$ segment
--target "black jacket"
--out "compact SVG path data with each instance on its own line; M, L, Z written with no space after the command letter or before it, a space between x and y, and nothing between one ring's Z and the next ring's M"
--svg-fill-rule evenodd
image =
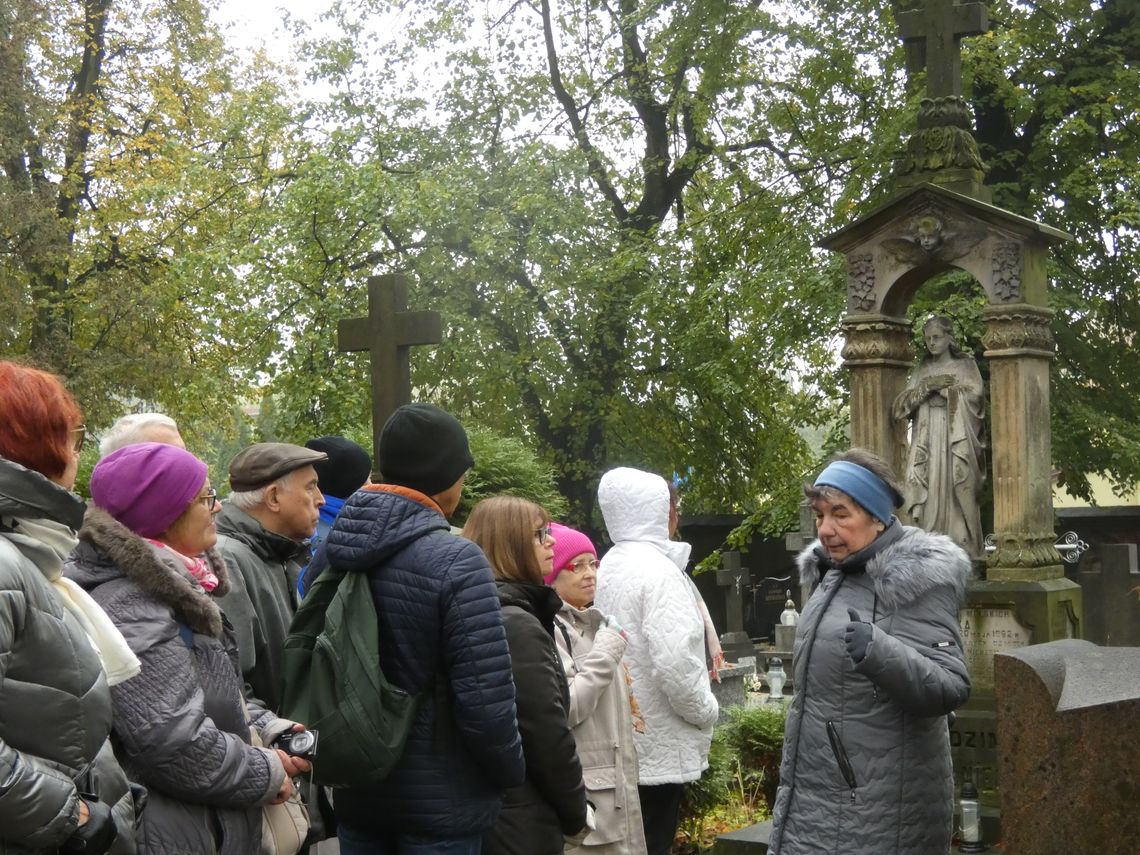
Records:
M428 692L396 768L376 787L337 790L334 797L337 820L365 833L404 832L449 839L479 835L493 825L503 791L523 781L524 765L516 718L510 659L491 570L481 550L469 540L451 534L445 518L425 496L380 486L358 491L346 503L313 562L326 560L349 571L367 572L378 619L381 665L388 680L410 693Z
M563 835L574 835L586 825L586 793L576 745L568 723L569 691L553 637L554 617L563 604L554 590L544 585L497 581L517 695L518 719L526 765L526 781L505 794L501 813L493 829L483 837L483 855L558 855L563 852Z

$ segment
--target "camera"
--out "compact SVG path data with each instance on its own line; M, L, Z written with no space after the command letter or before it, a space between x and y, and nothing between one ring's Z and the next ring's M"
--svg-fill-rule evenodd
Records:
M308 760L316 754L318 738L318 730L304 730L286 732L277 737L272 743L275 748L279 748L292 756Z

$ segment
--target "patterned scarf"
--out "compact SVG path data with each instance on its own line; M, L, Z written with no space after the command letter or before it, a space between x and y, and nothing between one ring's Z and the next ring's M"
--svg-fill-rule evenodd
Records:
M197 580L206 592L212 592L218 585L220 580L212 571L204 557L200 556L193 558L187 557L163 542L150 538L143 538L148 542L155 546L168 551L178 558L192 577Z

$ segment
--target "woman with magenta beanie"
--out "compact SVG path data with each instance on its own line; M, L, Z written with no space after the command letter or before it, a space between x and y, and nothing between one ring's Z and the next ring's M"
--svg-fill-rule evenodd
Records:
M595 807L595 827L580 841L568 841L567 851L589 855L644 855L646 848L637 786L638 768L632 732L645 729L631 692L628 672L621 661L627 641L616 621L592 607L598 565L596 549L586 534L557 523L551 523L554 543L552 569L544 578L564 602L555 619L555 639L569 686L570 700L568 717L576 743L589 800Z
M141 673L111 689L118 759L130 778L149 789L149 800L138 830L140 853L242 855L259 851L263 804L280 802L291 794L290 776L309 767L277 750L251 746L250 723L259 729L265 744L292 727L251 701L247 715L233 638L214 598L228 590L226 567L212 549L218 537L213 522L219 506L204 463L183 449L167 444L145 443L123 447L98 462L89 481L93 501L64 574L88 591L109 615L141 662Z

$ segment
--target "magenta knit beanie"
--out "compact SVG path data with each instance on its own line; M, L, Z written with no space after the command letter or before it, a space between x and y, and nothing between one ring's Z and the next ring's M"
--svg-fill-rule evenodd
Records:
M596 550L590 539L583 533L556 522L552 522L550 527L555 540L552 570L545 578L546 585L552 585L559 573L567 567L573 559L585 553L589 553L596 558L597 554Z
M141 443L124 447L103 458L93 470L90 481L91 496L95 504L133 532L144 537L156 537L166 530L188 507L206 481L208 466L192 454L175 446L159 443Z

